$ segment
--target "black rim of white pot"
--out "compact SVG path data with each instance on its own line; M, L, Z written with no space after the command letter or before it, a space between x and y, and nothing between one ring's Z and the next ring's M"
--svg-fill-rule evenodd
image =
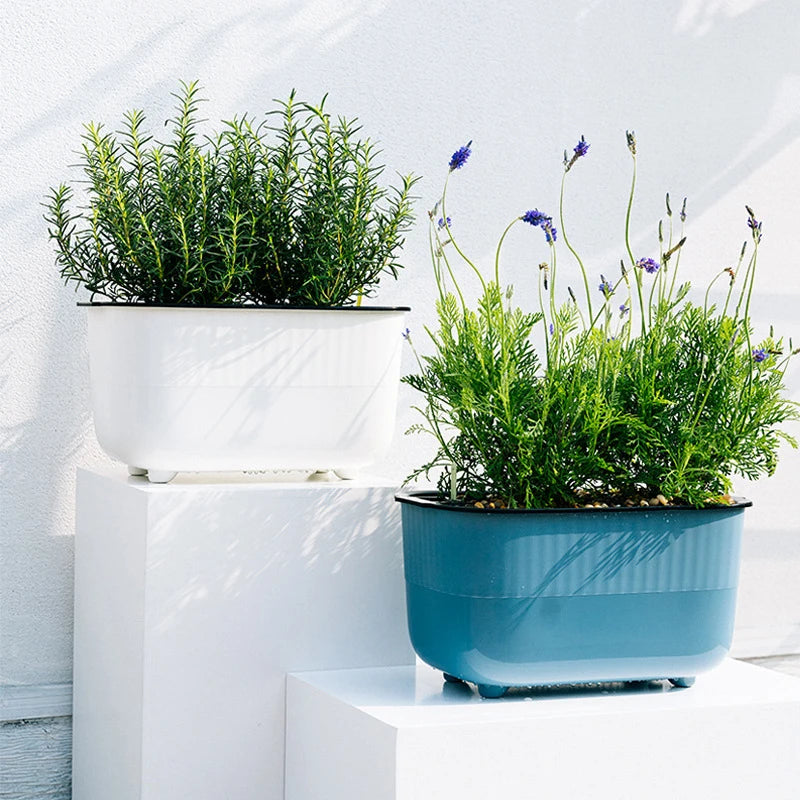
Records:
M81 301L76 304L80 307L108 307L131 308L162 308L195 310L203 309L260 310L337 311L363 312L376 311L411 311L410 307L404 306L312 306L304 305L244 303L236 304L214 304L192 305L182 304L121 302L107 301L93 302Z

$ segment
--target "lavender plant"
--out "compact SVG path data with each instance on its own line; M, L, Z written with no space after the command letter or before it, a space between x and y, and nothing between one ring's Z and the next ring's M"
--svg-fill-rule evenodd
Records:
M749 315L763 225L748 206L747 221L753 246L743 245L736 266L720 270L705 293L703 304L690 298L690 284L676 280L684 244L685 199L676 220L667 194L665 220L658 227L658 257L632 251L630 224L636 180L636 139L630 131L626 137L634 168L625 221L624 252L618 275L593 278L569 240L563 214L567 175L590 148L583 136L570 155L565 151L557 230L552 217L536 208L522 213L503 230L494 258L494 274L489 281L458 245L447 211L447 185L454 171L463 167L471 153L471 143L454 152L440 200L430 214L430 247L437 292L438 328L427 330L433 346L431 355L417 355L419 372L403 379L422 394L418 409L425 421L410 430L431 434L439 446L432 460L413 472L409 480L435 472L441 494L473 502L495 497L507 507L568 507L601 501L622 506L661 495L665 502L697 506L726 500L734 474L752 479L774 472L780 442L796 443L781 425L799 417L797 404L785 398L784 377L789 359L800 351L772 335L756 343ZM538 270L538 308L525 311L513 304L512 288L502 289L499 264L503 241L520 221L542 230L547 253ZM557 302L562 280L556 245L560 238L575 262L582 298L568 285L565 302ZM464 268L475 274L482 290L476 308L469 308L461 285ZM722 307L708 301L713 284L728 281ZM538 325L543 345L538 351L530 337Z
M66 281L85 286L91 294L115 301L191 305L246 303L321 306L348 305L372 294L382 274L398 275L398 252L413 221L411 190L417 178L402 175L398 186L386 187L379 182L384 168L376 160L375 143L360 137L356 120L332 119L325 109L325 99L317 106L297 101L293 92L260 122L246 115L228 121L221 132L204 138L198 131L199 89L196 83L182 84L170 140L161 144L145 131L142 111L127 112L124 129L117 135L94 123L86 124L81 155L87 206L73 210L73 189L65 183L52 190L46 204L50 235L57 247L57 262Z

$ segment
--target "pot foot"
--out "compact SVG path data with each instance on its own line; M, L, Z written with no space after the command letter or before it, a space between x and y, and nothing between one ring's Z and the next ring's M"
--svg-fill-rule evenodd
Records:
M354 480L358 478L359 473L357 469L347 468L335 468L333 471L336 476L342 480Z
M328 482L332 480L331 471L329 470L317 470L308 476L307 480L311 482Z
M676 687L683 688L688 688L694 685L695 681L695 677L684 677L670 678L668 679L671 684Z
M501 698L507 692L508 687L494 685L478 684L477 687L480 696L487 699L494 699Z
M161 484L165 484L170 482L175 477L177 473L172 471L156 470L147 470L147 476L150 483Z
M454 683L461 684L465 682L463 680L451 674L445 672L443 675L444 681L448 683Z
M141 477L147 475L147 470L143 468L130 465L129 464L127 468L130 476Z

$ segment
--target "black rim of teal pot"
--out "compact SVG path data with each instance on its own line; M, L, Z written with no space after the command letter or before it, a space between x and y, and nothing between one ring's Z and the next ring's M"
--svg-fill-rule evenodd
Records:
M160 308L194 310L205 309L255 310L312 311L340 311L355 312L396 311L409 312L411 307L401 306L397 307L383 306L339 306L329 307L298 305L280 304L212 304L200 305L116 302L109 301L95 302L80 301L76 305L80 307L147 308Z
M599 512L612 513L622 512L627 513L701 511L705 510L714 511L752 507L752 501L741 497L734 497L735 502L727 505L711 505L700 508L685 505L631 506L543 508L539 509L521 508L492 509L461 505L442 498L438 492L426 490L416 490L402 489L395 494L395 501L423 508L444 512L455 512L496 516L505 515L568 514L580 513L595 514Z

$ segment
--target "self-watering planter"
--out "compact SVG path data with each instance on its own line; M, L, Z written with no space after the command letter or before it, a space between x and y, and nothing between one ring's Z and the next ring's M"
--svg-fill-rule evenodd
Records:
M277 307L165 307L100 303L88 304L90 371L95 430L101 446L111 456L126 463L133 474L147 474L152 482L166 482L178 471L303 470L338 470L344 477L379 459L387 451L394 429L405 308L304 309Z
M528 510L484 510L440 503L433 493L403 491L396 498L401 504L409 629L414 649L423 660L445 673L445 679L474 682L483 697L501 697L509 687L604 681L666 679L679 686L691 686L696 675L720 663L730 647L733 630L744 508L752 503L742 500L731 506L696 509L684 507Z

